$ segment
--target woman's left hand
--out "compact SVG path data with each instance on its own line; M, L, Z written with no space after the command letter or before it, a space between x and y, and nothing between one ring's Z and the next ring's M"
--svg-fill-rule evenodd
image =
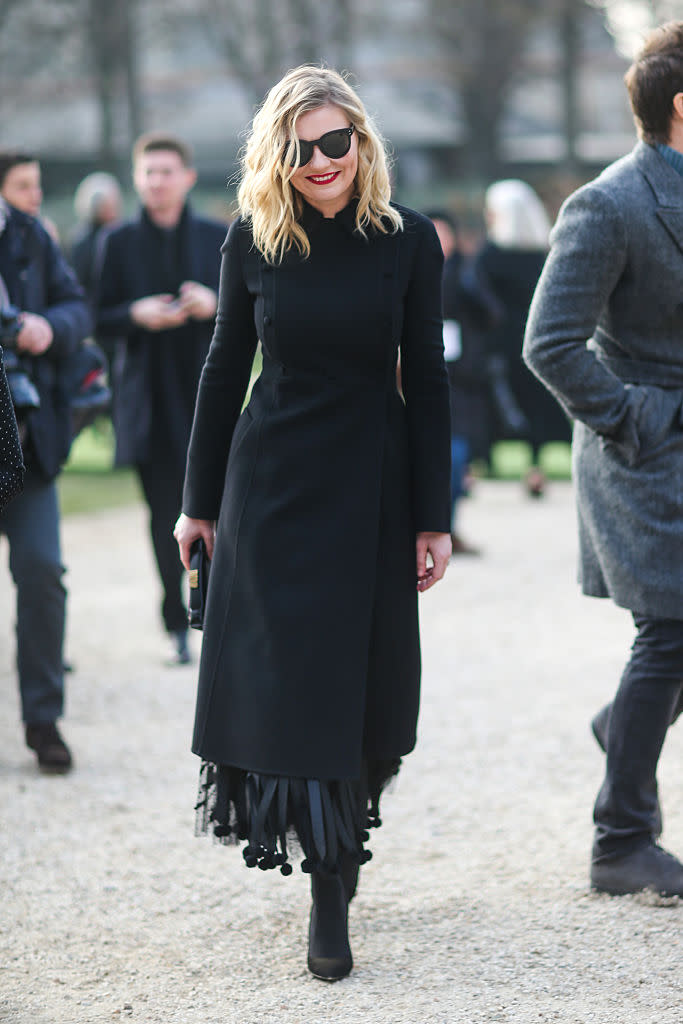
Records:
M175 525L173 535L177 541L179 546L180 559L184 567L189 570L190 566L190 549L193 541L203 537L206 547L207 554L210 560L213 556L215 533L215 523L209 520L191 518L182 512Z
M426 532L418 532L416 539L417 571L417 590L424 593L444 576L452 551L452 544L450 534L446 533ZM428 565L428 555L431 556L431 565Z

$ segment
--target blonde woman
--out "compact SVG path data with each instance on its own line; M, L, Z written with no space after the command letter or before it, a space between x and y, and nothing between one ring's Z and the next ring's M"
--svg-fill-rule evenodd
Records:
M392 203L384 148L356 93L337 72L307 65L291 71L273 88L254 119L243 158L238 217L224 242L217 326L200 382L186 476L183 510L175 532L186 567L192 542L202 536L212 556L193 747L203 760L198 823L226 841L245 840L246 865L291 872L289 839L295 836L313 880L308 965L314 976L336 981L352 969L346 917L371 825L379 825L379 792L415 744L420 672L417 596L442 578L450 555L448 390L442 351L440 311L441 249L429 220ZM257 341L263 346L263 370L242 413ZM400 349L405 402L396 391L396 365Z

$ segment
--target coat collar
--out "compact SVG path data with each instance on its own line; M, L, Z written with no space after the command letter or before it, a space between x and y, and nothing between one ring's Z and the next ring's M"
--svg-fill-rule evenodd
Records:
M180 250L184 273L184 279L189 280L200 280L201 269L201 251L199 241L196 236L196 222L189 200L184 206L179 220L174 230L178 231L180 242ZM146 232L159 232L163 230L154 224L145 209L142 205L138 212L138 225L144 236ZM144 260L140 259L141 273L144 279ZM140 250L138 246L138 255L140 255Z
M652 189L658 203L657 216L679 247L683 251L683 178L654 147L640 141L634 151L636 162Z
M138 216L139 220L145 227L162 233L165 229L159 227L151 218L145 206L144 205L139 207ZM191 209L188 201L184 205L177 223L173 227L167 230L177 230L182 232L191 218Z
M352 235L356 232L356 215L358 200L354 198L330 220L339 225ZM303 209L301 217L301 223L307 232L318 229L326 220L322 213L312 206L305 200L303 200Z

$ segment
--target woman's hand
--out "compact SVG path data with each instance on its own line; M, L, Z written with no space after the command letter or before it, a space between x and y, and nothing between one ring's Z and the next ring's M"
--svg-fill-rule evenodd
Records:
M416 539L417 571L417 589L421 592L426 591L444 576L452 551L452 544L450 534L446 533L426 532L418 532ZM431 556L431 565L428 565L428 556Z
M179 545L180 559L184 567L189 570L190 554L190 548L193 542L200 537L204 539L209 559L213 557L215 533L215 525L213 521L193 518L181 514L176 523L174 530L174 536Z

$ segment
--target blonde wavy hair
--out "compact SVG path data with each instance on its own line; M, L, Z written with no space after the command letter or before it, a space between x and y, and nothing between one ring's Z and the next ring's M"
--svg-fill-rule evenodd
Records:
M241 161L241 180L237 195L240 213L250 221L255 245L270 263L280 262L287 251L295 247L305 259L310 255L310 242L301 222L303 198L290 182L296 167L291 164L298 155L297 120L303 114L328 104L336 105L344 111L354 128L357 140L358 166L355 182L357 199L356 228L366 238L368 227L384 233L400 231L403 225L400 213L390 205L391 190L384 142L372 123L359 97L339 72L318 66L304 65L290 71L269 92L254 118Z

